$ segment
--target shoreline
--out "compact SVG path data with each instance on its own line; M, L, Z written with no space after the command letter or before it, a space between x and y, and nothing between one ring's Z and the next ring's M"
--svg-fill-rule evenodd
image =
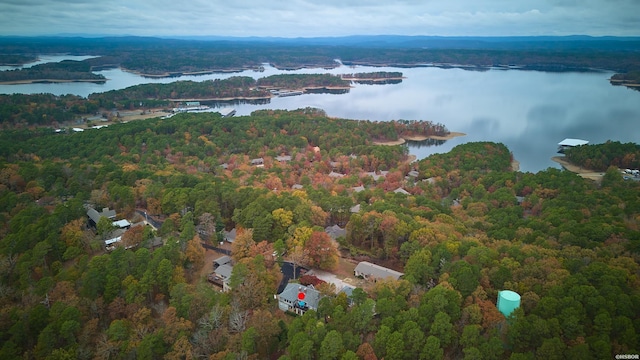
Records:
M4 81L0 81L0 85L22 85L26 84L49 83L65 83L80 82L101 83L105 83L110 79L103 79L34 79L24 80Z
M586 169L571 163L569 161L565 160L564 156L552 156L551 160L561 165L562 168L568 171L575 173L583 178L593 180L597 182L601 181L604 175L604 172L596 172L590 169Z
M373 144L376 145L392 146L397 145L401 145L409 141L416 141L414 142L424 141L429 139L438 140L444 140L442 141L450 140L454 138L462 136L466 136L466 134L461 132L451 132L447 135L443 136L434 135L428 136L421 135L407 136L400 137L399 139L392 141L374 141Z

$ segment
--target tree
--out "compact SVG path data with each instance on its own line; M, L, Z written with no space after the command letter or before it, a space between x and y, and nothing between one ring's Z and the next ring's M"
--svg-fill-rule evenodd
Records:
M103 216L102 218L101 216L96 226L97 232L101 237L104 241L108 235L112 231L116 228L113 224L113 222L108 218Z
M438 312L435 317L430 329L430 334L438 338L441 344L445 346L451 344L455 336L455 330L452 323L451 323L449 315L443 312Z
M186 259L188 263L186 267L193 274L197 273L204 265L205 254L205 250L201 243L202 241L198 235L195 235L187 244L185 254Z
M378 359L372 347L368 342L363 342L358 348L356 353L360 359L365 360L378 360Z
M537 349L536 354L536 359L553 360L560 360L566 358L564 353L566 346L559 337L552 338L543 340L542 345Z
M212 235L216 234L216 218L210 213L206 212L201 214L198 218L198 225L196 228L198 232L204 235L205 239L210 239Z
M122 235L121 244L126 248L135 247L139 245L144 239L144 234L145 226L134 226L129 229Z
M70 222L63 227L61 235L61 240L63 240L67 246L74 246L82 248L83 246L83 228L85 224L85 219L77 219Z
M243 259L251 256L251 249L255 244L253 237L253 229L243 229L238 231L236 238L232 244L232 256L233 260L237 263Z
M416 284L427 285L429 281L433 279L434 275L434 271L431 265L431 252L426 248L412 254L407 261L405 268L406 279Z
M338 265L339 253L333 241L326 232L314 231L311 235L310 239L306 242L305 248L307 253L308 261L308 265L314 267L327 270L333 269Z
M423 350L420 355L420 359L431 360L431 359L436 360L442 360L444 357L444 351L440 345L440 340L435 336L431 335L427 337Z
M314 359L314 344L307 334L302 332L295 334L290 343L288 348L289 354L292 359L309 360Z
M337 359L344 351L342 336L335 330L330 330L326 335L322 342L320 347L319 358L328 360L333 359Z
M309 262L308 257L307 250L301 247L294 247L290 252L288 257L292 264L293 265L293 269L294 277L296 276L296 267L300 266L304 266Z

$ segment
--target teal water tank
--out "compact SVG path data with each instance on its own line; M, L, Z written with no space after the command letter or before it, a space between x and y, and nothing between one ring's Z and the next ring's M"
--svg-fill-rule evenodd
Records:
M521 298L519 294L513 291L508 290L504 290L499 292L498 296L497 305L498 310L506 317L507 317L516 309L520 307Z

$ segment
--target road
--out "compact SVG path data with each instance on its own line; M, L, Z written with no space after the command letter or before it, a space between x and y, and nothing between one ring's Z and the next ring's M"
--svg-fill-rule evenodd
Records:
M305 268L300 266L295 266L295 277L294 276L294 267L292 263L284 261L280 264L281 272L283 276L282 280L278 287L277 294L280 294L286 287L290 279L294 278L298 279L301 274L309 270Z
M144 217L147 222L148 223L153 226L156 230L160 228L161 227L163 222L155 220L151 217L150 218L146 212L146 211L138 209L134 210L139 214Z

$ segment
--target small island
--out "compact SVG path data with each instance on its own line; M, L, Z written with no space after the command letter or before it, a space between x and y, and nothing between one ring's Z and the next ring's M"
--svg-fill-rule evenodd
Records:
M402 72L389 72L381 71L379 72L358 73L352 74L344 74L341 76L343 80L348 80L360 84L396 84L401 83L404 78Z
M66 60L56 63L49 63L39 64L29 68L4 71L0 72L0 84L14 84L37 83L70 82L85 82L104 83L107 79L102 75L96 74L91 71L91 67L88 63L81 61Z

